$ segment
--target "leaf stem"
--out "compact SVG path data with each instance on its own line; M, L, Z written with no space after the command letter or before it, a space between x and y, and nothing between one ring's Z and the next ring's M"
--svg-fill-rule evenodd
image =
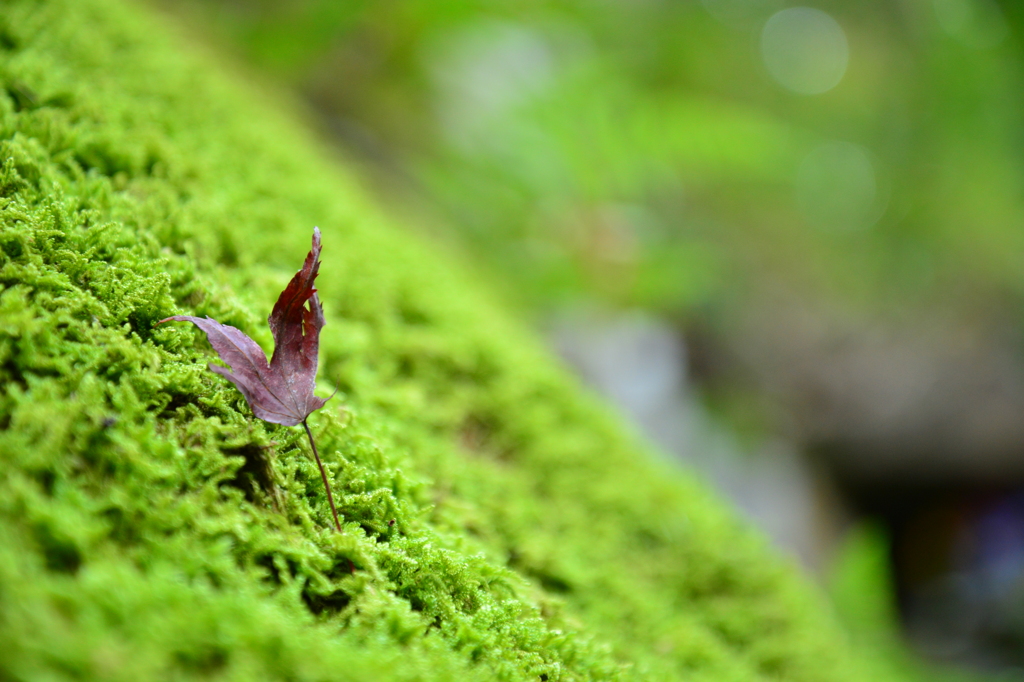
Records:
M310 442L313 453L321 474L322 479L327 495L337 530L341 533L341 528L331 490L326 473L318 453L316 445L306 419L305 418L302 422Z

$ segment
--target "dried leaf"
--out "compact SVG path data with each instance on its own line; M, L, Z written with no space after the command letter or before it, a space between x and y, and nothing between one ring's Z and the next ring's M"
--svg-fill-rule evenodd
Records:
M325 323L323 311L314 286L320 263L321 237L319 229L314 228L311 248L300 271L293 277L278 299L268 320L275 342L274 354L269 364L262 348L242 331L209 318L179 315L160 320L159 324L169 321L186 321L194 324L205 332L210 343L221 359L229 365L231 370L211 363L210 369L233 382L246 399L256 417L269 422L289 426L304 422L307 416L328 402L313 395L317 370L319 333Z
M303 424L324 485L336 529L341 533L341 527L326 471L321 460L306 418L329 400L316 397L314 392L318 361L319 334L325 323L323 311L314 287L320 263L321 235L318 228L314 228L311 248L300 270L291 280L279 297L268 320L275 342L274 354L269 364L262 348L242 331L208 317L175 316L159 321L188 321L202 329L219 357L230 366L230 370L211 364L210 369L233 382L245 398L256 416L266 421L287 426Z

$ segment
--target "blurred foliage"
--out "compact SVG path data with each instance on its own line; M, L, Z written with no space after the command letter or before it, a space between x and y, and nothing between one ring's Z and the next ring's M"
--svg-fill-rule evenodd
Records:
M420 216L424 206L526 305L540 311L580 297L645 308L685 320L696 312L728 311L749 289L769 283L856 309L899 314L908 307L935 306L971 310L981 302L1016 305L1024 284L1019 265L1024 242L1018 114L1021 88L1019 15L988 0L923 0L819 3L841 26L849 47L849 67L836 87L820 95L799 95L775 82L762 62L761 27L783 4L774 0L595 2L540 0L506 5L473 0L423 3L243 0L162 0L202 17L207 32L306 94L331 130L385 173L392 196L414 201Z

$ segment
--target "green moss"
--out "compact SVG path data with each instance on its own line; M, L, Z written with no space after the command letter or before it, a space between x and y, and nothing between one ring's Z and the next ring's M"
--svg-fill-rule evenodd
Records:
M595 679L858 680L858 669L819 596L699 485L651 454L546 357L534 340L501 315L468 277L389 224L272 99L246 91L144 13L111 0L6 0L0 25L0 636L1 679L574 680ZM300 431L258 422L231 385L205 368L212 352L199 332L186 325L153 327L154 321L176 313L208 314L271 344L264 317L305 253L314 223L324 232L324 260L319 285L328 321L321 340L323 393L340 384L341 394L311 419L344 517L344 533L332 532L327 500Z

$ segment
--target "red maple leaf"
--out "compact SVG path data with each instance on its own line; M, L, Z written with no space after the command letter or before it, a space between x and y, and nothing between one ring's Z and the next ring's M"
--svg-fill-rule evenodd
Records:
M211 363L209 368L234 383L258 418L288 427L302 423L305 428L325 486L336 526L341 530L327 478L306 420L311 413L320 408L329 400L317 397L314 392L318 361L319 334L325 323L323 312L314 284L320 264L321 236L319 229L314 227L312 246L302 266L280 295L268 320L275 343L274 352L269 364L262 348L241 330L212 319L181 315L167 318L157 322L180 321L191 322L205 332L210 343L221 359L230 366L230 370Z

